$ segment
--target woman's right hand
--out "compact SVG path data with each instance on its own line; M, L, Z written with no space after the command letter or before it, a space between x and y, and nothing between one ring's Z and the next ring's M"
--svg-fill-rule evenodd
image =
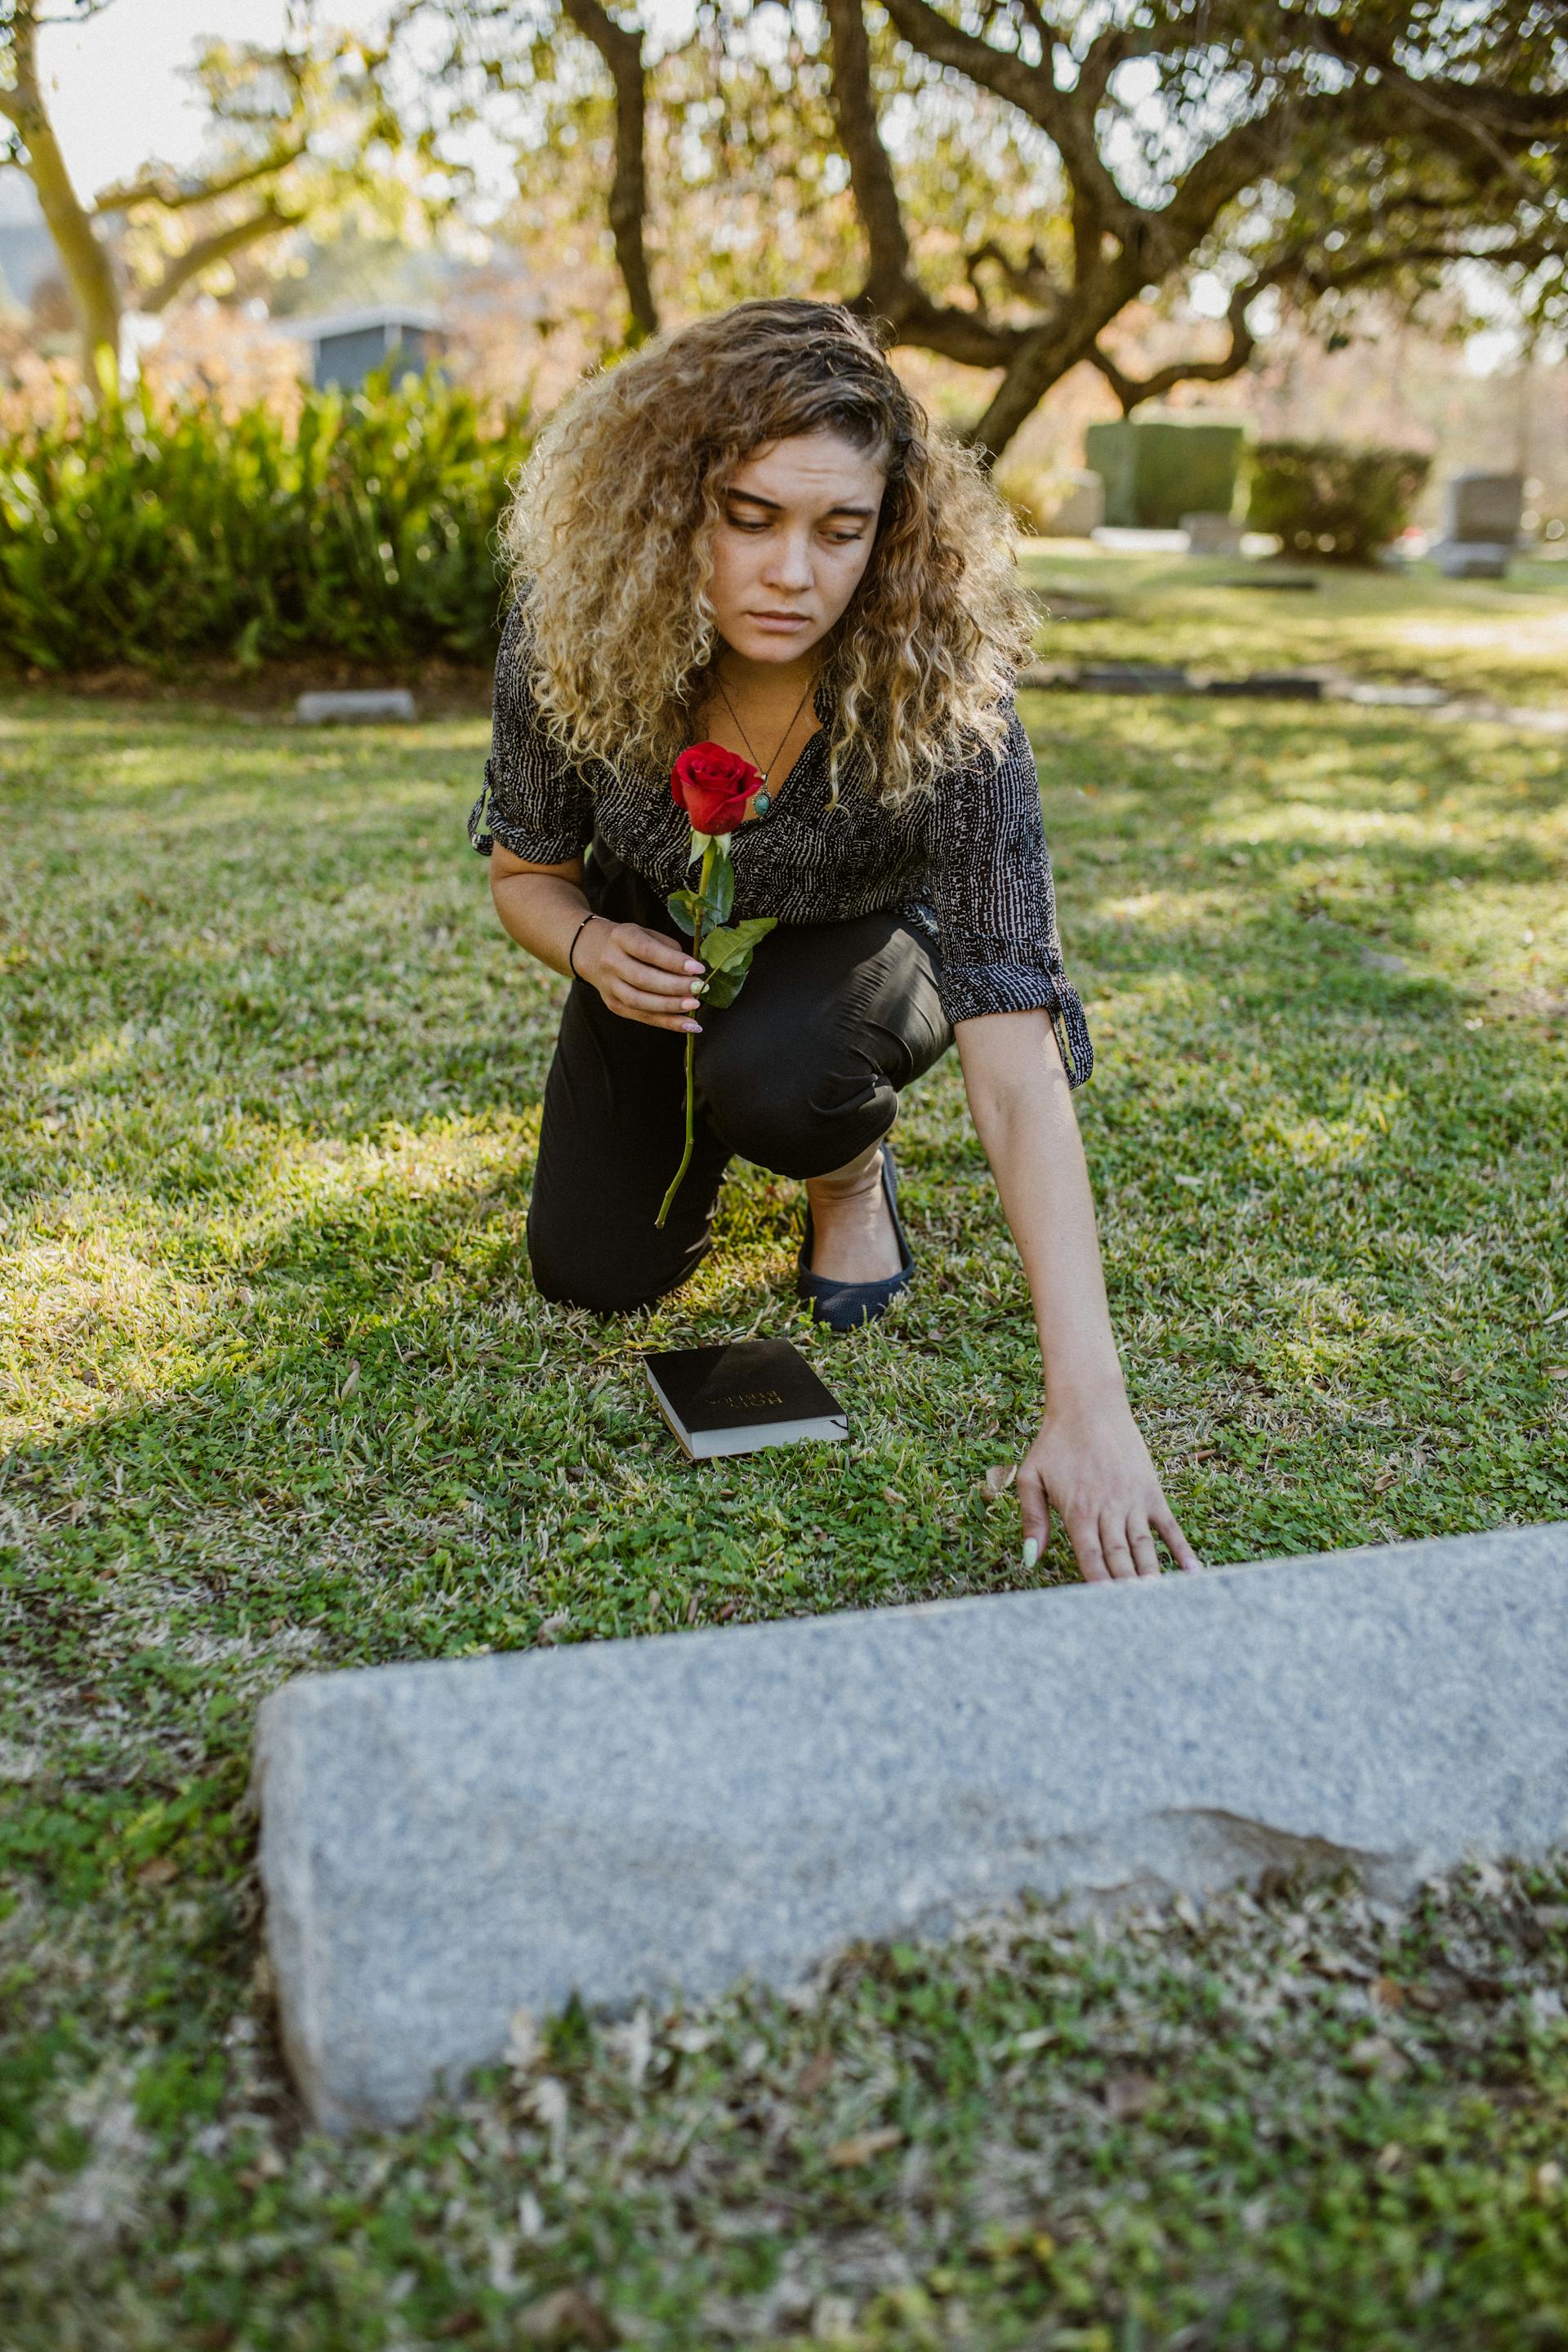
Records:
M576 968L614 1013L629 1020L682 1034L700 1034L700 1024L693 1016L700 1003L694 984L705 977L705 968L678 943L632 922L612 923L607 918L596 917L583 929L575 952Z

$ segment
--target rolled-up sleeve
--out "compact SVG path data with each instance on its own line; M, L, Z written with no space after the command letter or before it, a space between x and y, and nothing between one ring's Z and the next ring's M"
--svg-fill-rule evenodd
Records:
M1023 725L1013 710L1000 760L987 751L950 772L937 784L932 817L930 891L938 930L938 988L944 1012L952 1024L996 1013L1043 1009L1049 1013L1069 1081L1076 1088L1091 1075L1093 1054L1083 1007L1063 968L1035 758Z
M487 856L496 842L530 864L562 865L580 854L594 835L594 793L585 779L547 731L536 704L528 674L525 638L518 607L514 607L503 629L495 677L491 748L485 770L483 789L468 815L468 835L474 850Z

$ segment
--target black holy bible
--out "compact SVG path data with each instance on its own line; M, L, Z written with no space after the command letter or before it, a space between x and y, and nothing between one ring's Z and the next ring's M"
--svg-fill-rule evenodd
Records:
M739 1454L808 1439L844 1440L847 1435L847 1415L797 1349L785 1340L772 1339L647 1354L642 1360L656 1400L686 1454L694 1461Z

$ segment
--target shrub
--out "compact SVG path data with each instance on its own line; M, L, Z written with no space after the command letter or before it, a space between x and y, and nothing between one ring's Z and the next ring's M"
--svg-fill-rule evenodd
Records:
M1089 425L1085 440L1087 464L1105 479L1107 523L1123 527L1173 529L1188 512L1231 513L1247 434L1243 424L1167 417L1131 417Z
M1360 448L1331 442L1275 441L1259 444L1255 453L1249 518L1250 528L1278 535L1286 552L1346 562L1369 563L1403 531L1430 469L1431 458L1420 452L1373 446Z
M52 671L129 662L156 667L179 655L220 653L249 660L307 650L380 662L437 655L482 661L493 649L500 593L494 548L509 474L527 450L526 416L518 411L490 426L472 396L435 376L392 384L384 374L355 394L310 391L292 426L259 404L226 419L214 404L159 415L142 405L104 416L65 413L0 444L0 656Z

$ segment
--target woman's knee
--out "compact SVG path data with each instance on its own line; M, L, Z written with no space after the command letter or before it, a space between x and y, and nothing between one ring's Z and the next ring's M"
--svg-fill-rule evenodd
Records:
M651 1306L687 1279L696 1261L657 1248L644 1247L635 1258L623 1261L606 1254L588 1233L551 1235L537 1232L531 1222L527 1241L530 1266L536 1290L546 1301L605 1315L632 1313Z
M847 1163L889 1130L896 1112L897 1095L889 1083L872 1070L837 1077L825 1061L804 1052L759 1063L730 1058L704 1077L708 1115L731 1153L777 1174L799 1180L825 1174Z

